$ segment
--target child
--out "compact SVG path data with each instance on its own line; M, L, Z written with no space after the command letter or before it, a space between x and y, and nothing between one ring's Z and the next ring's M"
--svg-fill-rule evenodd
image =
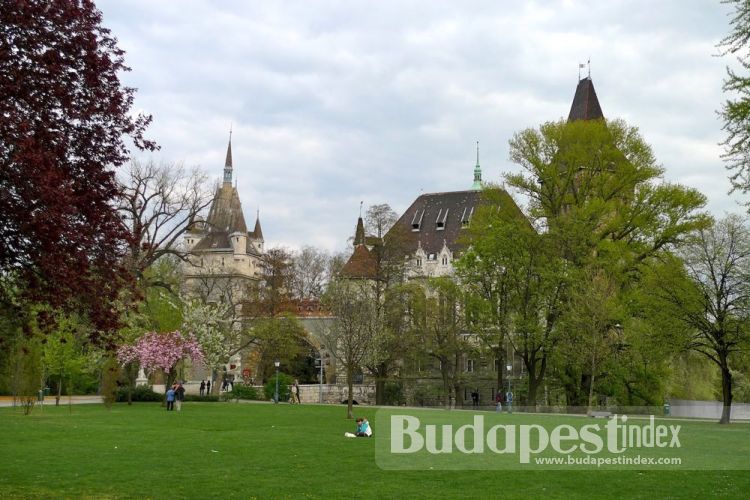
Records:
M372 430L366 418L359 418L356 420L357 424L356 434L346 432L344 437L351 437L349 438L360 437L372 437Z
M174 387L170 387L167 392L166 394L167 400L167 410L170 411L174 409L175 393Z

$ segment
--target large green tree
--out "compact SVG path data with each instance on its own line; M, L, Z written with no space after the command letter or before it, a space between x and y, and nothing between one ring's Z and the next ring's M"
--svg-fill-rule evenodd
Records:
M569 121L548 122L537 129L528 129L515 134L510 143L510 157L523 171L506 176L506 182L529 200L528 214L537 231L548 241L547 261L560 260L555 266L564 271L566 280L585 280L576 286L584 286L586 276L604 275L614 285L615 303L638 286L644 268L654 263L656 258L683 245L692 231L706 226L710 219L701 211L706 199L696 190L663 181L664 169L657 162L650 147L641 137L637 130L620 120ZM568 404L583 406L591 389L592 369L588 362L589 368L577 371L572 363L560 368L570 387L566 392ZM557 334L569 339L588 334L580 329L564 331L575 328L575 322L562 321ZM575 306L586 301L571 301L569 293L563 308L564 314L574 317L582 314ZM600 318L603 326L625 321L623 317ZM545 320L540 325L556 328ZM579 339L584 343L593 343L592 339ZM500 229L488 229L487 236ZM599 331L596 335L603 336L605 332ZM554 287L547 290L556 294Z

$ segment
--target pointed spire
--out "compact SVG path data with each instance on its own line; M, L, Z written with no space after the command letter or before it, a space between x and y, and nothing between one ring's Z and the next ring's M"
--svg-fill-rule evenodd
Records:
M473 190L481 190L482 188L481 169L479 161L479 141L477 141L477 157L476 164L474 170L474 180L473 184L471 188Z
M263 235L259 218L259 209L257 209L256 214L256 220L255 227L253 232L254 236L254 238L259 240L263 240Z
M593 83L590 76L579 80L569 114L568 121L583 120L588 120L603 119L604 116L595 91Z
M365 245L365 233L364 229L363 220L361 216L358 219L353 245L356 247L360 245Z
M226 157L224 169L224 184L231 186L232 182L232 169L233 171L232 158L231 144L232 128L230 124L229 140Z

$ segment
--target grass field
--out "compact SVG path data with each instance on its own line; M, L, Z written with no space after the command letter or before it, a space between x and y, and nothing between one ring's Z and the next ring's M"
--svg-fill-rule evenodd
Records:
M99 405L36 409L29 417L12 408L0 408L0 497L137 498L438 498L472 497L539 498L695 498L709 496L746 499L750 490L750 470L695 471L615 471L421 470L411 471L379 469L375 459L375 439L345 439L342 434L353 429L353 423L345 418L345 407L333 406L209 403L185 403L182 412L166 412L157 404L140 403L132 406L117 405L110 411ZM733 461L750 461L750 424L736 424L726 427L706 422L681 422L687 434L700 435L704 443L715 443L717 456L731 457ZM515 415L503 417L514 423L559 423L576 417ZM445 418L465 418L466 412L443 413ZM360 408L372 421L373 408Z

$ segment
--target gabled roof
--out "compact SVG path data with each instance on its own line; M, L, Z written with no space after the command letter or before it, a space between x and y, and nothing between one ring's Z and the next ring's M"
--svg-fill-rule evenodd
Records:
M356 246L352 255L343 267L341 271L341 275L350 278L358 278L373 279L377 277L377 262L375 257L367 248L363 243Z
M438 254L445 244L453 254L462 250L466 244L462 240L463 228L467 227L473 215L482 204L487 203L482 197L481 191L475 190L424 194L418 197L393 226L389 234L397 232L404 238L404 252L413 253L420 247L426 254ZM512 204L512 208L522 216L522 213L510 196L504 192L504 203Z
M207 220L208 231L226 232L230 234L236 232L247 233L247 228L238 194L237 189L230 184L224 183L218 188L214 199L210 208Z
M603 119L604 116L595 91L593 83L590 77L579 80L569 114L568 121L583 120L588 120Z

